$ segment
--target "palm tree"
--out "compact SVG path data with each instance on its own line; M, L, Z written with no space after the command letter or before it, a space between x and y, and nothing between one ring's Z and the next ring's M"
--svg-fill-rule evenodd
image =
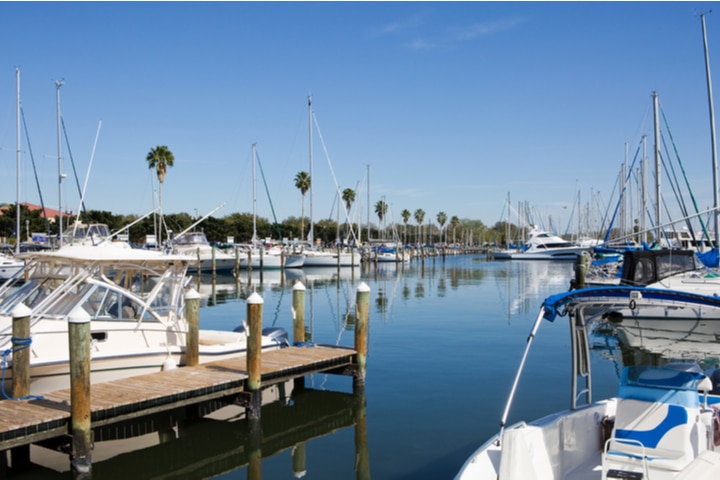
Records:
M456 229L460 222L459 218L456 216L452 216L450 220L450 224L453 228L453 243L456 243L456 239L455 235Z
M347 188L343 190L342 195L342 199L345 203L346 209L349 214L352 204L355 200L355 192L352 188Z
M407 243L406 233L407 225L411 216L411 214L409 210L405 209L403 209L400 215L401 215L404 224L403 235L403 243Z
M379 200L375 205L375 212L377 215L379 219L380 224L383 226L383 235L382 235L384 238L384 227L383 220L387 212L388 208L388 207L387 203L383 200Z
M168 167L172 167L174 164L174 155L164 144L151 149L147 155L146 160L148 163L149 169L155 169L159 183L159 210L160 218L163 219L162 198L162 188ZM162 243L162 227L159 241Z
M355 199L355 191L350 188L345 188L342 193L342 199L345 203L346 211L346 234L348 230L347 226L349 214L352 204Z
M421 229L425 214L424 210L420 209L417 209L414 213L414 218L418 224L418 230L420 233L420 237L422 234ZM420 243L417 239L417 235L416 237L416 243Z
M436 218L438 222L440 225L440 242L443 243L442 234L443 234L444 224L446 223L447 219L447 214L442 211L438 213Z
M311 186L311 179L309 173L305 171L300 171L302 172L297 173L294 180L296 189L297 187L300 191L302 196L302 203L301 228L301 239L304 239L304 203L305 195Z

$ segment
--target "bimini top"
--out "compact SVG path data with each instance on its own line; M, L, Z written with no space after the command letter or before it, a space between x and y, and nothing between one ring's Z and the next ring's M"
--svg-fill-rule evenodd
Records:
M677 290L642 287L620 286L610 286L575 290L554 295L546 298L542 305L544 318L553 322L558 315L565 316L569 307L580 304L586 307L594 307L606 310L612 308L629 307L633 310L633 305L645 301L650 301L661 305L685 307L705 307L720 310L720 298Z
M139 261L165 263L187 261L187 256L166 254L162 252L142 249L124 248L112 245L112 243L106 243L95 246L89 245L69 245L56 250L29 253L19 255L23 258L53 258L79 262L110 261Z

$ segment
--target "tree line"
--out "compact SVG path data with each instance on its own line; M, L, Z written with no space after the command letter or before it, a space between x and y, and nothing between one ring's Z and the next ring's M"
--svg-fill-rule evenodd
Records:
M419 207L412 213L405 208L401 213L402 223L386 225L385 221L388 209L388 205L383 198L374 204L374 211L379 221L378 225L339 225L330 218L313 222L313 238L324 244L333 244L340 238L350 241L348 231L352 228L356 240L363 243L371 239L395 241L406 244L451 243L461 243L465 245L480 245L484 243L496 243L506 230L504 222L488 230L480 220L461 220L456 216L449 217L445 212L439 212L435 218L437 223L426 221L426 212ZM159 184L159 203L158 214L162 221L155 214L144 218L127 230L130 242L141 245L145 242L146 235L156 235L163 241L191 227L197 220L186 213L164 214L162 202L162 188L169 169L175 165L175 156L166 145L160 145L151 149L145 159L149 169L155 170ZM308 172L302 171L294 177L294 184L302 196L302 212L300 217L289 217L277 225L264 218L256 218L257 238L286 239L290 240L305 239L311 220L305 217L305 196L311 187L311 178ZM30 238L33 233L42 233L52 237L58 234L58 218L50 219L42 218L40 209L32 211L21 204L21 229L25 228L24 232L15 232L16 205L5 205L0 216L0 238L13 239L19 234L20 238ZM209 217L196 226L195 230L202 230L211 243L222 243L232 236L236 242L249 242L253 236L253 215L249 213L234 213L221 218ZM78 220L84 223L104 223L114 233L139 219L137 215L118 215L108 211L90 210L80 212ZM342 191L343 206L349 212L355 200L355 190L347 188Z

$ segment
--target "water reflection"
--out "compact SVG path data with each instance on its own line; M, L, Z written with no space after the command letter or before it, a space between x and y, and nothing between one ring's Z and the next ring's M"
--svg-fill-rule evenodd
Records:
M615 363L618 373L624 366L660 366L673 362L688 362L697 363L704 370L711 370L720 366L720 320L703 317L702 319L677 321L658 319L642 319L626 318L619 322L608 321L598 324L593 333L592 339L594 348L606 360Z
M293 393L290 401L279 400L263 406L260 420L256 424L245 419L243 408L218 401L195 406L95 430L92 472L93 478L107 480L131 478L135 480L179 477L186 478L208 478L247 468L249 478L261 478L261 460L286 452L292 455L292 470L283 478L300 477L307 473L306 446L317 439L350 427L355 427L356 454L347 456L347 465L356 467L357 478L369 478L369 461L366 429L365 390L357 387L353 393L348 393L302 389ZM14 479L72 479L67 453L56 449L61 446L47 444L48 448L33 446L32 457L35 464L30 472L9 475Z

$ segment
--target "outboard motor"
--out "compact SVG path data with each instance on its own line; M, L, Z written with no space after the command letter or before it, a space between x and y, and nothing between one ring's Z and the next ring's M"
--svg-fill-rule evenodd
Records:
M270 338L279 345L284 346L289 346L290 344L288 335L287 331L283 328L277 327L269 327L262 330L262 334Z

